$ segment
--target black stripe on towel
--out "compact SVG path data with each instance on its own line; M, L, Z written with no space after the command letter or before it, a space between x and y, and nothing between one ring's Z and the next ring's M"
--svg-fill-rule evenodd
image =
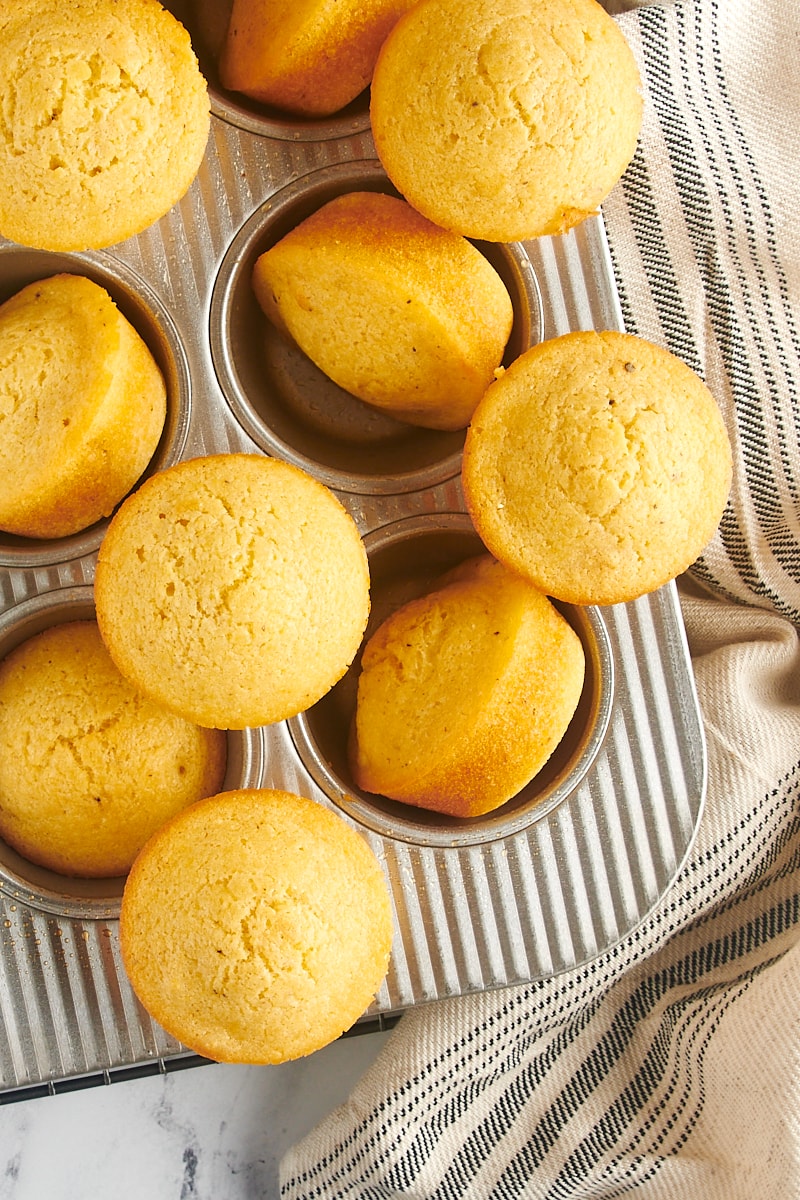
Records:
M734 394L745 473L744 504L750 503L760 533L741 529L731 509L720 527L722 545L747 591L797 621L800 614L781 597L780 576L767 584L751 550L768 544L784 573L794 581L800 580L800 550L796 535L797 470L790 453L797 447L798 401L797 365L800 361L800 341L787 298L788 286L772 241L773 224L763 188L725 87L715 36L709 40L698 26L695 52L687 22L716 22L718 7L714 0L704 12L690 6L651 10L641 27L644 68L697 269L703 281L708 319ZM657 211L659 198L649 182L647 165L637 157L623 180L623 190L647 281L669 348L701 374L695 339L674 316L687 311L689 290L669 267ZM725 591L723 584L705 561L695 571L703 581ZM671 41L676 47L674 63L665 64L664 46ZM677 39L667 36L667 23L675 21ZM778 434L769 438L765 415ZM633 316L623 303L626 324Z

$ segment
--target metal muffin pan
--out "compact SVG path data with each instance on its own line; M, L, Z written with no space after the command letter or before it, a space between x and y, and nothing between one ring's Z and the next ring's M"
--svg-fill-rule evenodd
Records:
M588 670L582 702L562 747L536 780L501 811L461 823L360 793L348 775L342 740L353 704L354 670L313 709L287 722L230 735L227 786L275 786L305 794L338 810L367 837L385 870L393 900L396 934L388 977L357 1030L388 1022L409 1007L440 998L539 979L588 961L632 930L664 895L690 848L705 797L705 747L690 662L674 584L631 604L583 610L562 606L586 647ZM390 423L328 385L300 355L274 342L248 291L248 273L255 255L312 207L344 189L391 188L376 160L363 105L329 123L290 123L214 91L211 137L203 165L188 195L154 227L106 252L53 256L0 241L0 298L26 283L65 270L85 273L105 285L151 346L167 376L170 416L151 471L199 454L234 451L284 456L328 484L352 514L366 541L373 579L373 618L481 547L465 513L459 475L462 434L438 434ZM119 956L117 917L122 881L75 881L40 871L0 844L0 1101L167 1069L197 1060L144 1013L129 985ZM517 311L510 356L540 339L580 328L622 328L601 216L562 237L485 250L506 279ZM106 522L82 534L46 544L0 535L0 655L53 621L91 616L95 557ZM199 40L192 16L211 8L173 6Z

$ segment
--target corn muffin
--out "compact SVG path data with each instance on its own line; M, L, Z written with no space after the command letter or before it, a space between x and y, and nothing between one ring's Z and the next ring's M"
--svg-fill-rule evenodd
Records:
M413 0L235 0L218 69L223 86L289 112L305 116L331 116L353 100L369 85L380 47L399 16L409 8Z
M448 573L433 591L400 607L378 627L364 648L350 747L351 766L356 784L367 791L457 817L475 817L495 809L517 794L535 776L564 737L581 695L585 671L583 644L568 622L538 589L485 554Z
M103 645L95 621L76 621L53 626L23 642L0 663L0 835L27 859L65 875L88 877L118 876L127 872L141 847L163 823L191 802L219 791L226 768L226 737L221 731L202 729L162 709L136 691L118 672Z
M104 247L136 234L164 215L185 193L198 171L206 146L210 122L208 93L185 28L155 0L18 0L0 9L0 235L23 244L48 250L70 251Z
M466 502L477 531L491 553L553 597L579 604L608 604L631 600L664 584L690 566L711 539L722 516L730 487L732 466L731 447L717 402L702 380L675 355L640 338L621 333L585 331L551 339L525 352L489 389L477 409L466 438L462 476Z
M411 204L431 220L466 236L507 242L564 232L598 209L633 156L641 123L640 79L632 52L615 22L595 0L433 0L421 0L395 24L380 52L372 83L370 113L376 151L390 179Z
M295 466L258 454L216 454L188 460L151 477L121 505L111 522L99 550L95 581L96 612L101 633L117 666L132 683L157 702L200 725L234 729L269 724L297 714L320 698L345 672L360 646L369 611L369 571L365 549L353 519L328 489Z
M224 793L187 808L156 834L141 852L126 882L121 908L120 941L123 961L134 990L152 1017L183 1044L214 1060L239 1063L278 1063L304 1056L329 1043L353 1025L370 1005L387 972L393 927L388 889L380 866L366 840L335 813L317 803L283 791L247 789Z
M273 322L288 333L309 358L338 385L365 402L403 421L433 429L454 430L465 427L500 363L513 325L513 305L504 283L488 260L466 239L432 224L403 200L377 191L345 193L321 207L256 260L252 282L259 303Z
M166 417L165 380L148 347L101 286L82 276L62 274L28 285L0 307L0 529L33 538L59 538L79 531L108 515L139 479L157 448Z

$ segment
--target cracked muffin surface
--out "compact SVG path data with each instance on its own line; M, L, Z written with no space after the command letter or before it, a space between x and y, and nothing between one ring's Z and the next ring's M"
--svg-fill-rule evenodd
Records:
M99 550L95 581L95 599L100 630L120 671L151 698L198 724L230 729L270 724L297 714L322 697L345 672L359 647L369 614L369 572L366 551L353 518L328 488L292 464L255 454L233 453L191 458L151 477L126 499L113 518Z
M57 623L21 644L0 663L0 836L31 861L68 876L107 877L125 875L142 846L157 828L187 804L220 790L226 769L226 736L218 730L203 729L168 712L139 693L120 675L110 658L93 620Z
M376 150L389 177L404 197L429 219L465 236L494 241L511 241L562 233L596 210L621 175L634 153L641 122L642 103L638 70L630 48L612 18L592 0L466 0L422 0L398 21L382 46L372 81L370 112Z
M387 973L393 930L390 899L382 868L365 838L336 813L314 801L281 790L238 789L196 803L162 828L144 848L127 880L121 908L120 941L124 963L135 992L153 1017L184 1044L211 1058L231 1062L276 1063L307 1055L343 1034L367 1009Z
M165 214L185 193L197 173L205 150L210 124L209 96L186 29L155 0L23 0L0 9L0 233L11 240L41 249L68 251L105 248L141 231Z
M608 331L582 331L547 340L521 355L489 389L478 407L465 442L462 476L467 506L482 540L494 555L554 598L578 604L607 604L630 600L654 590L690 567L713 536L726 506L731 481L732 449L715 396L691 368L667 350L634 335Z

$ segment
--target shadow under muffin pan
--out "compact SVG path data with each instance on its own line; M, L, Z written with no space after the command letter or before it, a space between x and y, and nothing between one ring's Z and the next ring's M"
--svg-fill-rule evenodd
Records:
M227 90L220 83L218 65L225 39L233 0L167 0L165 5L189 31L201 71L208 84L212 112L218 117L247 132L284 141L301 142L320 142L364 133L370 129L368 88L342 110L328 116L312 117L285 112L242 94Z
M451 432L432 430L400 422L335 385L292 341L279 333L261 310L252 287L252 271L258 257L319 208L343 193L370 190L398 196L377 160L362 160L323 167L282 188L250 216L229 246L214 285L210 311L210 341L213 360L222 391L237 421L263 451L294 463L334 489L361 494L394 494L427 488L457 475L460 469L465 430ZM522 244L475 243L503 280L513 303L514 321L503 359L504 367L543 337L543 307L533 267Z
M83 276L103 287L150 349L164 377L167 395L167 410L164 428L154 455L136 486L146 477L180 460L185 447L189 428L191 399L189 367L177 329L167 310L147 285L128 266L102 252L71 254L39 251L11 245L0 249L0 303L4 303L28 284L64 273ZM76 559L93 552L99 547L110 518L106 518L77 533L57 539L36 539L23 537L0 530L0 565L12 567L37 567Z
M612 709L614 686L613 658L606 626L599 608L555 604L579 636L585 652L586 674L579 706L560 744L543 768L518 794L496 810L475 818L455 818L361 791L353 781L347 759L349 733L356 702L360 654L341 681L320 702L288 723L298 752L308 772L330 800L360 824L384 836L424 846L463 847L510 837L549 815L578 787L597 755L606 734ZM440 576L469 557L487 553L464 513L443 514L405 518L364 537L370 563L372 610L364 642L392 611L432 589Z
M66 917L112 919L118 916L125 878L80 878L63 875L26 860L0 837L0 888L8 896L42 910ZM28 639L59 623L96 619L92 586L76 586L38 595L0 614L0 661ZM262 729L227 731L227 765L222 790L256 787L261 774L264 752Z

